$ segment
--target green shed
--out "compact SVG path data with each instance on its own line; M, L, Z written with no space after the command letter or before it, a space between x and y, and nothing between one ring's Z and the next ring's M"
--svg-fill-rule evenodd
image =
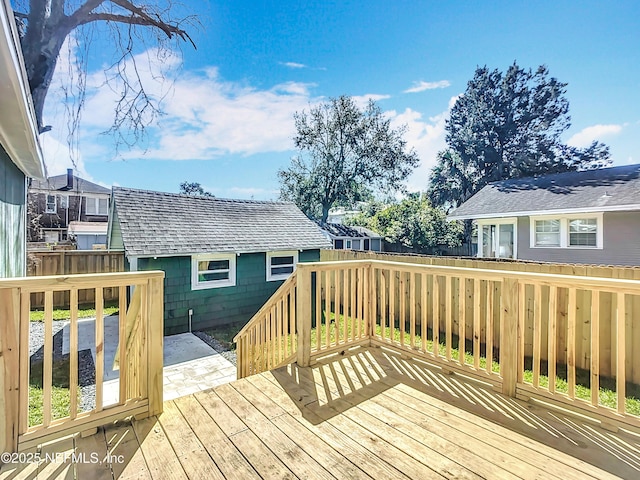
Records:
M320 249L331 248L331 244L316 224L309 220L293 203L281 202L224 199L200 196L193 196L113 187L108 237L109 249L124 250L129 270L163 270L165 274L165 335L247 322L295 269L298 262L318 261Z

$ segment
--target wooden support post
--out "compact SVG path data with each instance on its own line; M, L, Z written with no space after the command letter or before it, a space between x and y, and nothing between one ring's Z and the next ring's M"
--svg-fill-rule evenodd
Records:
M367 276L367 280L365 283L365 289L362 301L364 305L366 326L365 334L370 340L375 336L377 319L377 298L375 278L375 268L372 262L369 262L365 270L365 275ZM369 346L372 344L369 341Z
M303 264L298 264L297 271L296 317L297 323L297 339L298 343L297 350L297 364L301 367L306 367L310 365L311 335L311 269ZM339 310L338 306L336 303L336 320ZM336 282L336 292L338 287Z
M18 424L20 407L19 400L20 368L19 370L20 348L19 336L20 328L20 293L18 288L0 289L0 433L0 452L7 452L12 453L17 451L19 428ZM26 404L23 408L27 408Z
M147 291L147 312L148 318L146 322L148 343L147 346L148 363L147 370L147 390L149 401L149 416L153 416L162 413L163 407L163 346L164 324L164 302L163 285L164 275L160 277L154 277L149 280Z
M519 293L519 287L517 279L505 278L502 283L501 308L501 319L500 358L500 367L503 384L501 393L514 398L516 395L518 356L518 335L523 335L525 332L518 332L518 315Z

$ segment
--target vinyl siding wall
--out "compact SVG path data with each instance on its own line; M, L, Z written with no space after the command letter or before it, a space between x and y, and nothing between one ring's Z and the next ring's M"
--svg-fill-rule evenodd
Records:
M612 212L603 214L603 249L551 248L530 248L530 217L518 217L518 259L551 262L614 265L628 266L633 265L640 265L640 212Z
M266 253L254 253L237 256L236 267L236 285L232 287L225 287L191 291L191 257L143 258L138 259L138 270L163 270L165 274L164 292L165 296L165 317L164 334L171 335L188 331L189 309L193 309L192 330L201 330L229 324L244 324L254 315L284 281L266 281ZM320 255L319 250L307 250L299 253L299 262L319 261Z
M26 180L23 172L18 169L0 145L0 278L22 276L26 275L26 212Z

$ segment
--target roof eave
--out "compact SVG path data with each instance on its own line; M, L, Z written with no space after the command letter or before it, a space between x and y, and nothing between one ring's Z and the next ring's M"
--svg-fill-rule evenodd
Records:
M629 204L627 205L620 205L600 207L589 207L562 209L533 210L529 211L509 212L498 212L478 214L462 215L449 215L446 220L468 220L526 216L556 215L601 212L634 211L640 210L640 204Z
M39 140L36 118L19 43L19 38L16 26L13 20L13 13L8 0L0 0L0 23L2 30L0 38L0 111L13 113L0 116L0 140L9 157L24 174L33 178L44 178L46 170Z

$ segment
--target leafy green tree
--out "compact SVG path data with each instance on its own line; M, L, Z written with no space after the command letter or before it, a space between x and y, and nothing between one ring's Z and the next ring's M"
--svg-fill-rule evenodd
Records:
M185 182L180 183L180 189L179 193L182 194L194 196L198 196L215 197L212 193L204 190L200 183L194 182Z
M427 195L420 193L412 193L402 201L386 206L375 203L351 220L352 224L365 226L383 235L389 242L398 243L411 248L418 252L429 253L436 253L441 247L453 247L460 246L462 242L462 222L448 222L444 211L431 205Z
M402 182L419 162L416 151L408 148L403 136L405 128L393 129L375 102L370 101L362 111L351 97L342 96L312 108L307 112L297 112L294 116L296 132L294 139L299 155L293 158L289 167L278 171L280 185L280 198L292 201L309 217L326 221L330 209L334 204L351 205L370 197L372 190L397 190L402 188Z
M431 173L428 193L434 204L449 209L464 202L488 183L502 180L599 167L610 164L608 147L596 141L585 150L562 144L561 136L570 126L569 103L565 95L567 85L550 76L546 66L541 66L535 71L522 69L515 62L504 74L498 70L490 71L486 66L477 69L465 92L456 101L446 125L446 140L449 148L438 155L438 161Z

